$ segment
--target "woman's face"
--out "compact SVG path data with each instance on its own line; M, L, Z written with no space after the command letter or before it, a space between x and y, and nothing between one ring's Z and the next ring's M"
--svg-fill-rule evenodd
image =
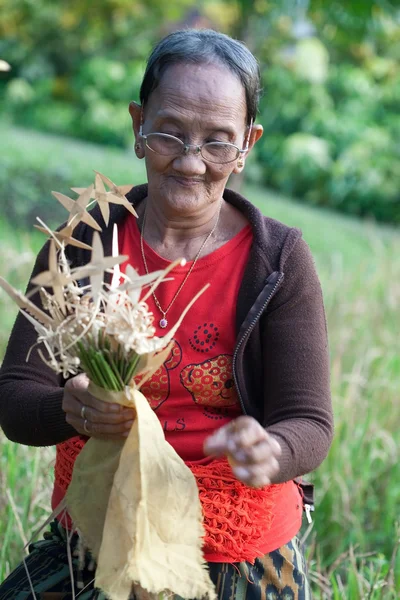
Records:
M168 68L163 75L159 85L152 93L144 109L143 122L143 134L159 132L176 136L187 144L198 145L211 141L231 142L242 149L248 132L246 125L246 104L244 88L238 78L225 67L216 65L177 64ZM201 155L191 152L187 155L171 156L164 156L156 154L147 148L144 141L138 134L140 123L140 109L131 105L130 109L133 120L137 141L141 146L138 152L139 157L145 155L150 197L152 202L162 203L166 210L183 214L204 209L207 205L220 200L228 178L233 171L238 172L237 161L226 164L216 164L205 161ZM253 133L250 140L250 147L255 143L257 136Z

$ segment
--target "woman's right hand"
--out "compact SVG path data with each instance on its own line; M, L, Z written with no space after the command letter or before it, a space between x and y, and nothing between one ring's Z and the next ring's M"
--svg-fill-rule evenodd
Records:
M66 415L66 421L81 435L93 437L101 439L120 439L128 436L129 432L136 416L135 410L117 404L113 404L99 400L88 392L89 380L87 376L82 373L68 380L65 385L62 407Z

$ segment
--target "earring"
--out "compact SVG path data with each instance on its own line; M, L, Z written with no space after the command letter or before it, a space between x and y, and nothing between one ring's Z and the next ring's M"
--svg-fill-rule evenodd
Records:
M244 166L244 160L240 158L239 160L238 158L237 165L240 169L241 168Z

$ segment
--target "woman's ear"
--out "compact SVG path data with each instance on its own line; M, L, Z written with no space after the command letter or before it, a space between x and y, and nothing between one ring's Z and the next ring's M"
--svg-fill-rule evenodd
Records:
M132 125L135 138L135 151L138 158L143 158L144 156L143 140L141 138L139 134L142 116L142 109L141 105L137 103L132 101L129 105L129 112L131 116L132 121Z
M263 126L259 124L255 124L252 126L252 130L250 134L248 151L250 151L258 140L262 137L263 133Z
M233 173L238 174L242 172L245 166L245 161L248 154L251 150L255 144L261 137L263 134L263 129L262 125L258 124L253 124L251 132L249 138L248 146L248 150L244 153L237 159L236 164L233 170Z

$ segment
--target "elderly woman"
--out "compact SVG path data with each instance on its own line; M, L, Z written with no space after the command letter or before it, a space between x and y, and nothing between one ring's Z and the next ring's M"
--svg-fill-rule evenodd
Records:
M332 432L326 328L321 291L311 255L299 232L263 215L250 201L225 188L230 175L244 170L247 156L262 134L262 125L255 124L260 88L259 70L255 58L243 44L214 31L186 30L170 34L157 45L150 57L141 87L140 104L130 103L137 158L145 160L149 184L133 188L127 196L139 215L137 220L120 207L111 206L110 226L103 228L102 240L110 255L112 223L119 223L121 251L141 274L163 268L178 257L186 256L187 264L173 269L174 279L162 284L150 300L158 335L164 334L199 288L199 280L211 286L187 316L177 334L169 358L142 390L162 423L167 440L194 471L203 469L221 492L237 494L227 507L217 499L204 510L206 535L203 549L219 599L256 597L305 599L310 597L304 558L296 536L302 523L302 487L293 480L317 467L328 453ZM26 364L26 352L36 339L32 326L18 316L5 357L0 378L0 424L8 437L17 442L34 446L57 445L53 507L60 502L70 481L74 459L90 435L107 439L125 437L134 419L133 411L102 403L89 394L84 373L60 383L35 353ZM63 528L55 521L45 540L33 545L27 561L34 588L42 599L71 597ZM0 599L32 598L24 567L20 565L0 587ZM69 256L74 266L88 261L86 251L69 247ZM229 474L213 471L214 457L229 457ZM80 223L74 235L86 243L91 241L91 228ZM33 273L46 269L46 245L39 256ZM99 597L90 584L79 596L83 599ZM85 585L94 578L87 563L83 575ZM257 498L251 511L249 498Z

